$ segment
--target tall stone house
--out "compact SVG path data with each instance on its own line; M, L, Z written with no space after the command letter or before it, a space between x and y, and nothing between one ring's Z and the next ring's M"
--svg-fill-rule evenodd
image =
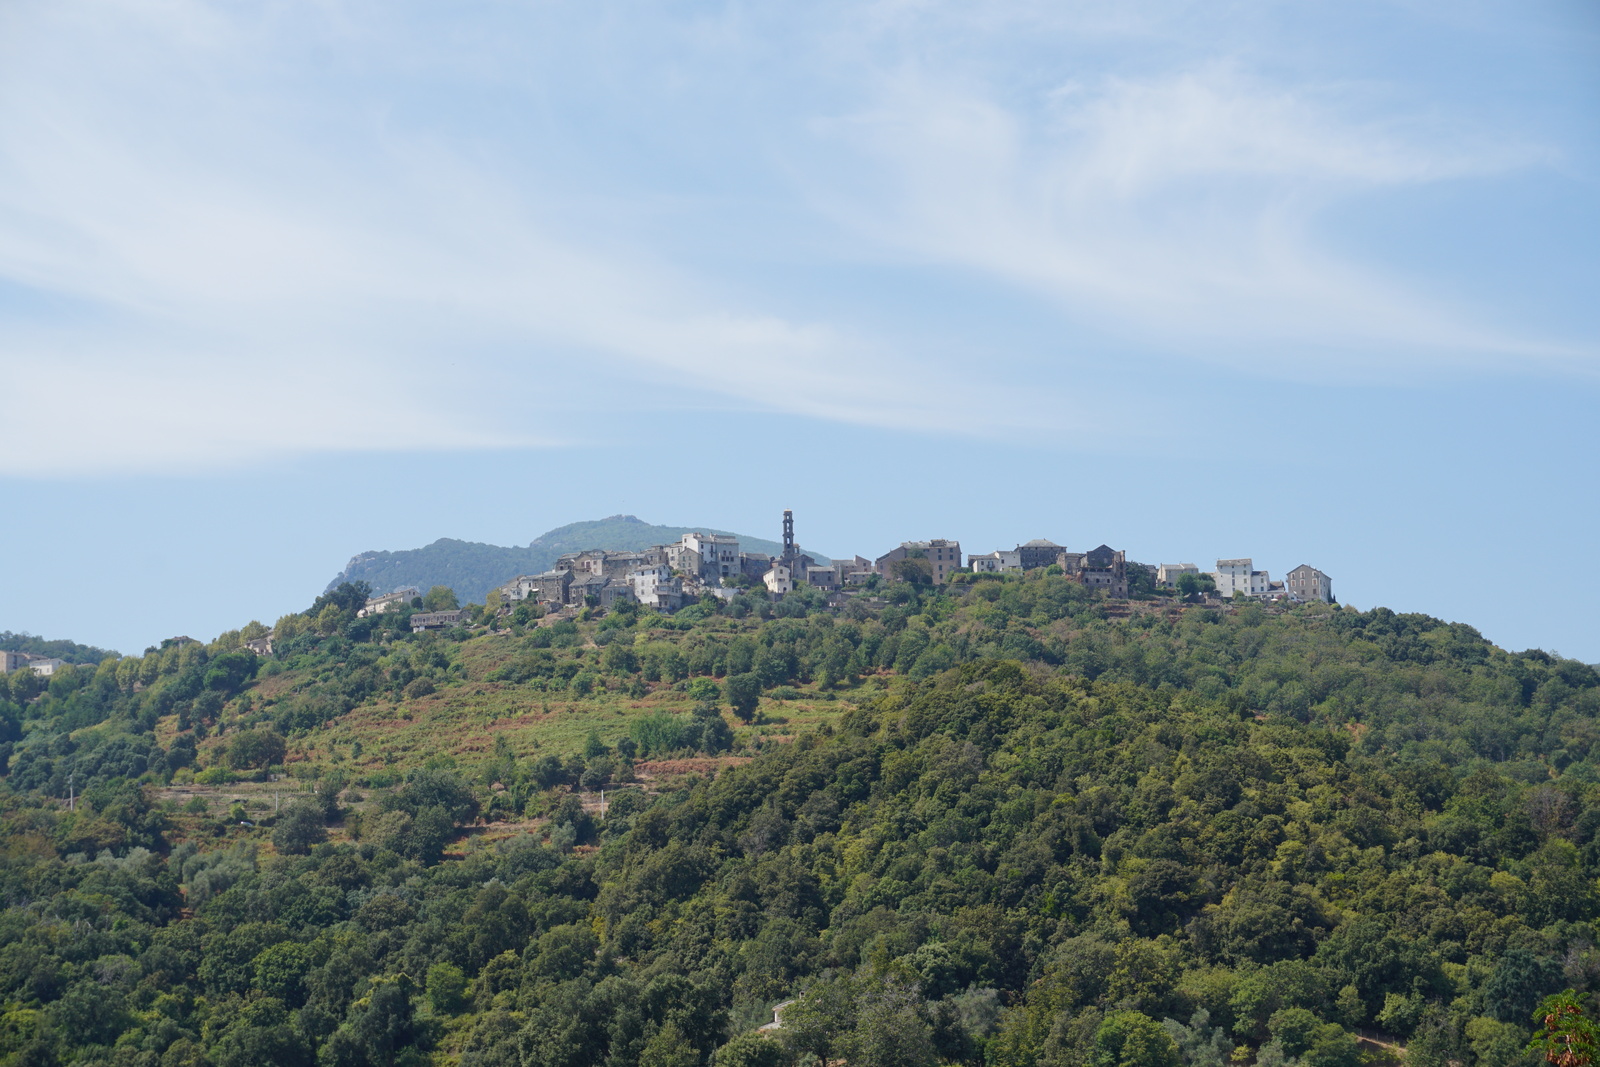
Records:
M919 553L929 562L934 584L944 584L951 573L962 567L961 547L958 541L941 539L934 540L905 542L877 559L874 563L874 571L885 577L894 577L893 568L895 563Z
M1333 600L1330 576L1311 566L1303 564L1288 572L1286 579L1286 591L1291 599L1302 602L1319 601L1330 604Z
M1065 574L1070 579L1090 588L1104 590L1110 598L1127 599L1129 594L1125 552L1113 549L1104 544L1085 553L1061 552L1059 558Z
M1058 563L1060 555L1066 551L1066 546L1059 545L1045 538L1037 538L1016 547L1016 553L1019 567L1023 570L1042 569Z

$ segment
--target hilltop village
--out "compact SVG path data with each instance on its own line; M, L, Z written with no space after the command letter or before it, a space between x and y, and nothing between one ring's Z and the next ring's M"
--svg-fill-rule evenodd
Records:
M691 531L676 542L634 551L591 550L564 554L548 572L516 576L489 596L507 611L514 605L537 605L545 614L570 614L587 607L607 609L624 600L669 614L709 596L725 601L754 591L778 600L804 586L825 595L833 607L893 580L936 586L1034 570L1051 570L1116 600L1173 591L1195 599L1240 597L1263 601L1334 601L1330 576L1307 564L1295 568L1280 582L1246 558L1217 560L1215 571L1204 572L1194 563L1150 565L1127 560L1125 552L1103 544L1087 551L1075 551L1047 539L1036 539L1007 550L964 556L960 542L952 539L906 541L876 558L819 559L803 551L796 541L793 511L784 511L781 555L745 552L736 536ZM370 598L362 615L410 606L422 594L412 586ZM458 626L465 613L454 610L417 612L411 620L414 631Z
M803 587L824 595L829 607L840 608L852 597L874 594L883 583L901 581L928 586L973 581L1036 570L1056 572L1113 600L1176 593L1194 601L1244 599L1283 603L1334 602L1330 576L1312 566L1299 565L1277 582L1248 558L1216 560L1216 570L1203 571L1194 563L1152 565L1127 560L1125 552L1103 545L1080 553L1042 537L1008 549L963 557L960 541L949 539L906 541L874 559L820 560L804 552L795 540L793 512L784 511L781 555L744 552L736 536L691 532L675 542L637 551L589 550L562 555L550 571L514 577L489 595L500 614L519 606L536 607L542 616L569 617L587 608L609 609L626 600L668 615L709 596L725 601L756 592L777 601ZM408 585L367 599L357 617L418 607L409 620L413 632L448 629L470 622L468 609L423 607L423 590ZM0 674L23 669L48 677L64 664L60 659L21 652L0 652ZM272 655L274 632L245 635L241 645L261 656ZM171 639L172 644L196 643L187 636Z

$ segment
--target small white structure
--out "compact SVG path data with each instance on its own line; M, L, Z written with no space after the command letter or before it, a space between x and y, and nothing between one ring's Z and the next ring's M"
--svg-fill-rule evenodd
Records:
M1326 603L1331 603L1333 599L1330 576L1311 566L1303 564L1288 572L1286 579L1286 591L1291 600L1302 602L1320 601Z
M774 565L763 577L763 581L770 594L777 596L781 596L790 592L793 588L792 573L790 568L780 563Z
M420 590L415 587L403 587L386 594L368 599L364 607L357 612L357 618L401 609L421 595Z
M56 658L32 657L26 665L36 674L47 677L52 675L58 670L67 665L63 660Z
M1165 588L1175 587L1178 576L1185 573L1196 574L1200 573L1197 565L1192 563L1168 564L1163 563L1158 566L1156 580L1158 585Z
M1252 597L1269 596L1271 583L1268 572L1253 570L1253 560L1249 558L1217 560L1217 569L1214 573L1217 595L1225 599L1233 597L1236 592Z
M783 1029L782 1014L792 1004L796 1003L796 999L787 999L775 1005L772 1010L773 1018L771 1022L764 1024L757 1029L760 1031L773 1031Z
M1023 570L1020 549L1012 550L999 550L983 555L973 555L968 557L968 567L976 573L999 573Z

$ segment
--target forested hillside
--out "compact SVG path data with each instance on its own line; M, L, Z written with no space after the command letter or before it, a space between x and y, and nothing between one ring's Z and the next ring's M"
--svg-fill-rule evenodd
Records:
M605 519L574 523L548 531L525 546L501 546L443 538L423 548L397 551L369 551L352 558L341 573L328 584L329 591L343 583L365 581L380 594L408 585L424 590L438 584L452 587L462 598L482 602L488 592L520 574L534 574L550 569L561 554L594 549L633 551L676 540L693 531L723 534L728 532L701 527L655 526L630 515L616 515ZM737 535L745 551L779 555L782 546L770 540Z
M697 605L670 618L631 609L551 624L522 610L485 629L412 636L402 614L355 620L359 597L336 590L279 626L275 656L260 661L240 644L254 629L41 679L18 671L0 692L5 850L0 857L0 1050L12 1063L201 1064L724 1065L1192 1065L1383 1062L1405 1047L1407 1064L1531 1064L1532 1010L1546 993L1600 989L1600 675L1576 661L1494 648L1469 627L1383 609L1199 607L1152 599L1122 610L1059 577L1031 574L930 590L895 584L832 614L811 594ZM757 1031L784 1001L780 1029Z

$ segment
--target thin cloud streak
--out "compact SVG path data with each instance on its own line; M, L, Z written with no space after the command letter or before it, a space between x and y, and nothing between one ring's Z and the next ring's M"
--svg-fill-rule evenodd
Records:
M23 333L13 324L0 365L15 375L43 365L68 389L6 401L0 439L17 471L45 474L231 463L274 451L539 446L562 438L509 425L480 426L489 403L433 385L441 376L483 387L495 372L513 392L556 391L577 378L610 410L651 410L648 384L693 388L726 403L895 429L942 430L956 424L976 436L1059 429L1063 410L1019 391L981 385L953 396L926 367L850 330L729 306L715 289L644 250L591 251L549 234L536 215L560 206L530 202L514 176L487 171L443 140L386 129L330 155L297 140L296 130L257 122L241 135L216 121L217 105L201 108L186 132L151 128L165 100L124 103L79 68L91 89L34 96L25 110L12 90L0 139L0 275L21 286L72 297L105 311L100 326ZM182 40L214 74L223 50L246 43L213 25ZM45 432L64 421L76 428L68 443ZM314 180L289 179L302 162Z
M1371 264L1331 254L1319 230L1330 208L1407 188L1480 179L1549 164L1549 151L1406 118L1366 87L1285 85L1190 49L1132 74L1116 58L1152 40L1167 50L1196 17L1189 5L885 3L817 8L802 19L729 6L691 20L662 8L622 22L545 9L492 8L444 33L429 9L333 2L233 8L192 0L150 4L67 2L14 7L0 54L0 282L23 304L70 300L79 313L41 322L0 302L0 373L33 377L41 366L71 389L0 398L0 442L17 470L48 474L240 463L275 452L549 446L578 441L577 419L554 416L564 389L590 390L597 410L667 415L738 407L906 431L1017 441L1083 442L1115 424L1115 392L1085 372L1102 337L1158 357L1226 363L1284 377L1498 367L1533 358L1587 368L1593 354L1480 321ZM1058 308L1061 335L1015 345L1003 374L982 328L944 333L942 310L872 316L827 295L804 302L752 267L807 258L975 273ZM1109 50L1075 76L1014 82L996 73L1042 38ZM748 206L692 184L725 171L750 176Z
M1594 351L1515 334L1419 294L1401 278L1330 254L1318 239L1319 216L1344 201L1411 186L1492 176L1546 162L1551 153L1536 146L1486 143L1388 123L1355 123L1301 94L1253 83L1220 65L1165 78L1064 86L1029 113L919 71L903 72L888 82L875 109L813 125L818 140L837 150L829 165L808 171L810 191L818 206L882 245L1023 284L1061 303L1073 316L1161 343L1182 342L1190 354L1289 377L1412 366L1503 366L1531 357L1552 362L1592 358ZM869 182L836 181L833 175L865 175ZM839 163L838 150L858 166Z

